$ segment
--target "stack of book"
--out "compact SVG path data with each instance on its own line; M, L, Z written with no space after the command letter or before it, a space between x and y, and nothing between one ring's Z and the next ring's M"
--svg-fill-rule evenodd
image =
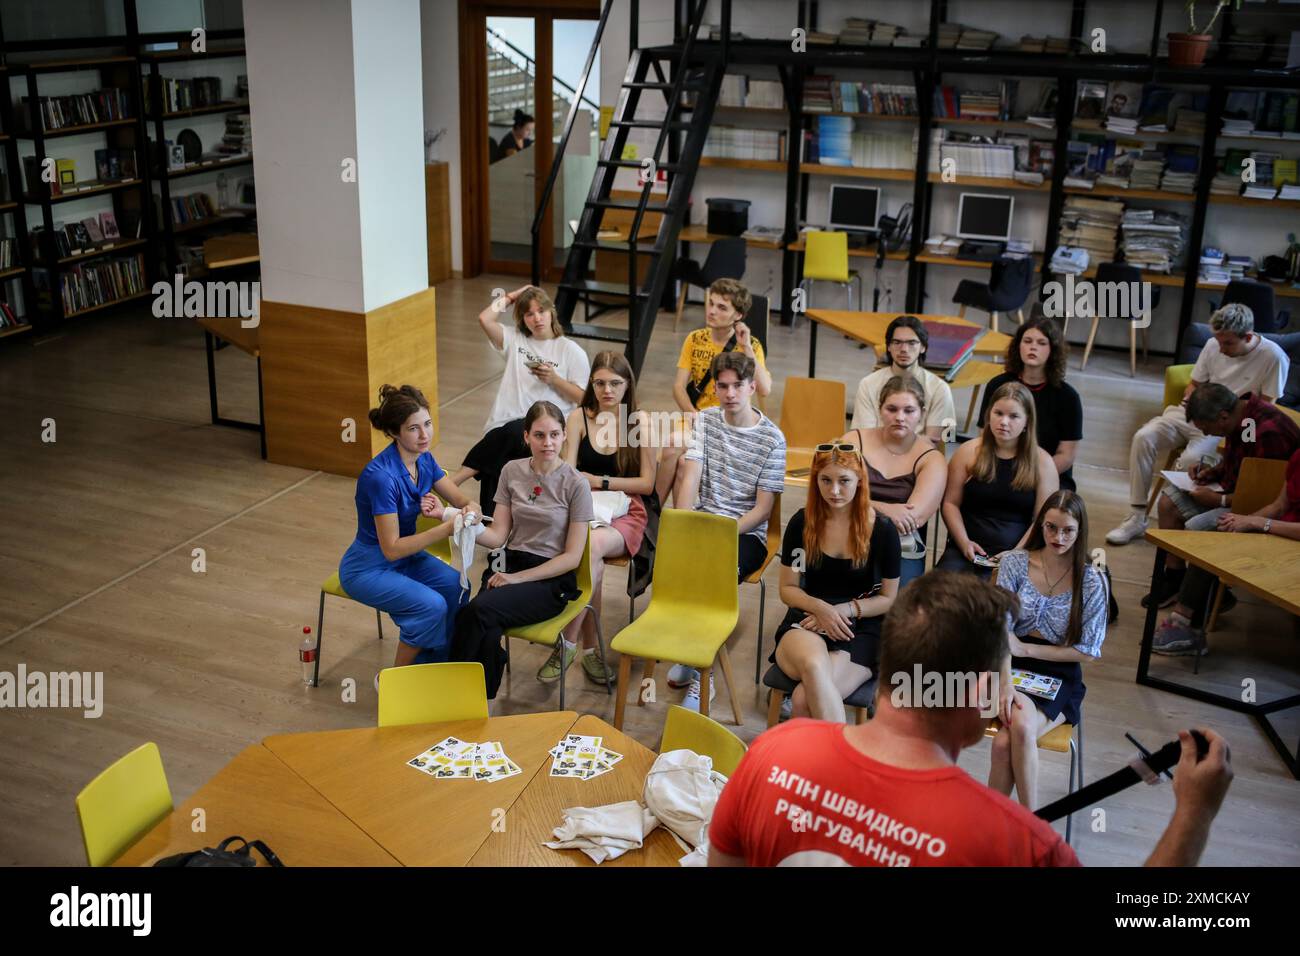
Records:
M1111 115L1107 117L1104 125L1107 130L1124 135L1132 135L1136 133L1138 128L1138 119L1135 117L1125 117L1117 115Z
M827 75L809 75L804 79L802 108L803 112L835 112L835 99L832 91L833 79Z
M903 48L920 48L924 46L926 42L926 37L921 34L909 34L901 32L894 37L893 46Z
M1081 247L1062 245L1054 251L1049 264L1049 271L1056 274L1063 275L1068 274L1079 275L1087 271L1089 264L1089 254L1087 249Z
M1240 194L1242 183L1240 172L1232 172L1225 169L1214 176L1211 183L1210 191L1212 195L1224 195L1235 196Z
M747 89L743 105L747 107L777 109L783 108L785 104L783 87L780 81L749 78L747 82Z
M818 118L819 162L824 165L847 166L853 165L853 122L851 117L843 116L822 116Z
M1300 200L1300 185L1292 184L1284 184L1280 189L1276 197L1283 200L1296 201Z
M1124 202L1117 200L1069 196L1065 202L1062 214L1059 241L1063 245L1086 248L1093 259L1104 262L1113 261L1117 247L1117 236L1124 211Z
M753 129L714 125L710 128L702 153L703 157L780 161L785 159L785 131L770 129Z
M938 49L952 49L957 47L962 31L961 25L954 23L941 23L938 28L936 44Z
M995 120L1000 118L1000 109L1001 101L998 93L989 91L973 91L964 91L959 94L959 114L961 119Z
M1180 108L1176 110L1175 121L1175 128L1179 133L1183 133L1199 135L1204 133L1205 125L1205 113L1190 109Z
M882 21L875 21L872 25L870 46L892 46L902 30L900 26Z
M954 257L958 254L962 243L961 239L941 234L925 239L926 252L932 255Z
M1165 167L1164 154L1158 150L1144 150L1132 163L1130 178L1130 187L1134 189L1149 190L1158 190Z
M208 194L204 192L197 192L189 194L171 197L172 216L174 224L181 225L210 219L216 216L216 211Z
M234 155L246 155L252 153L252 142L251 115L246 113L228 115L226 121L225 134L221 143L218 147L218 151L223 154Z
M975 342L983 334L983 330L976 326L929 320L922 320L927 334L928 343L923 363L926 368L943 376L950 383L961 368L973 355Z
M995 32L966 27L962 27L960 36L955 48L962 50L990 50L1000 35Z
M1166 274L1183 261L1187 223L1186 218L1178 213L1162 210L1129 208L1124 212L1121 224L1123 237L1121 243L1125 261L1142 269Z
M1255 125L1252 120L1240 118L1224 117L1222 124L1222 128L1221 132L1223 136L1249 136L1253 134L1255 130Z
M747 76L736 74L724 74L716 105L724 107L740 107L746 105L746 98Z
M862 168L897 169L915 169L917 131L909 133L894 133L870 131L852 132L850 147L851 166Z
M0 301L0 329L12 329L27 325L28 324L20 320L13 308L9 303Z
M1226 264L1226 258L1220 250L1208 246L1203 252L1199 260L1198 281L1208 284L1217 285L1226 285L1230 280L1230 271Z
M845 19L844 26L840 33L839 38L841 44L860 46L864 46L868 44L871 38L871 29L872 21L862 18L850 17Z
M1199 163L1199 152L1197 147L1188 145L1174 145L1168 147L1165 152L1167 167L1161 179L1161 187L1162 191L1190 194L1195 192Z
M1176 171L1170 168L1162 175L1160 190L1185 194L1191 194L1195 192L1196 184L1196 172Z
M1026 35L1020 38L1018 49L1024 52L1032 52L1054 54L1063 54L1068 53L1070 45L1069 38L1047 36L1043 37L1037 37Z
M918 112L917 96L915 86L908 84L895 84L871 83L869 89L865 83L860 86L858 94L858 104L861 112L887 115L908 116L915 116Z
M937 136L931 138L931 159L936 160L934 149L938 150L937 161L931 161L931 169L938 171L943 169L943 161L950 159L954 160L957 175L963 177L976 177L1012 179L1016 170L1015 145L972 141L957 138L958 133L939 141Z

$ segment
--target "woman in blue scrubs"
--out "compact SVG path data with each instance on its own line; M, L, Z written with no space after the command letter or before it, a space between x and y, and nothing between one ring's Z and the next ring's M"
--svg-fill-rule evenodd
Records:
M460 492L429 452L433 431L428 403L418 387L383 385L379 392L379 406L369 412L370 422L394 441L368 463L358 479L355 497L358 519L357 535L339 565L340 582L351 598L388 613L401 629L394 666L447 660L450 636L456 612L462 604L459 572L424 549L452 535L453 525L449 520L423 532L415 531L418 515L440 518L443 510L438 495L460 508L478 511L478 506Z

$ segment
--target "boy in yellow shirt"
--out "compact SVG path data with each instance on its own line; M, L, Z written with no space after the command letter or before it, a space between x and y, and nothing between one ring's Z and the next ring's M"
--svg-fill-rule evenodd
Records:
M677 365L673 396L679 410L691 417L698 411L720 405L710 371L714 357L724 351L738 351L753 359L756 366L754 379L758 397L765 397L771 392L772 378L766 367L763 348L743 320L752 305L751 293L736 279L723 278L711 284L706 293L706 326L689 333L684 341ZM669 491L674 489L678 462L685 451L684 447L664 447L656 483L659 499L666 505Z

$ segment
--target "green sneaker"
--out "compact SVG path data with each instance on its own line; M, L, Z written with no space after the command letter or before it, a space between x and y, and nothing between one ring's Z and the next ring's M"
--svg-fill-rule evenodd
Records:
M560 655L562 646L558 642L552 654L537 673L537 680L547 683L558 681L561 676ZM565 649L563 667L566 671L578 654L577 645Z
M612 680L612 675L606 664L598 653L584 653L582 657L582 668L588 680L600 685L608 685Z

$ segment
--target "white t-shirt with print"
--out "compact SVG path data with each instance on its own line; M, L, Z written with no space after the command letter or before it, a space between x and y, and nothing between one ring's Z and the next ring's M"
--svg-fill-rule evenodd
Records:
M1205 343L1192 372L1192 380L1224 385L1238 395L1248 392L1276 399L1284 394L1289 368L1289 360L1281 346L1256 334L1253 346L1245 355L1234 357L1222 354L1217 339L1211 338Z
M503 342L500 351L506 362L504 374L485 427L487 431L514 420L523 418L533 403L540 400L548 400L557 405L566 417L577 406L561 395L556 389L537 378L526 363L539 361L549 363L560 377L585 387L590 377L590 361L584 349L570 338L539 339L525 335L512 325L502 324Z

